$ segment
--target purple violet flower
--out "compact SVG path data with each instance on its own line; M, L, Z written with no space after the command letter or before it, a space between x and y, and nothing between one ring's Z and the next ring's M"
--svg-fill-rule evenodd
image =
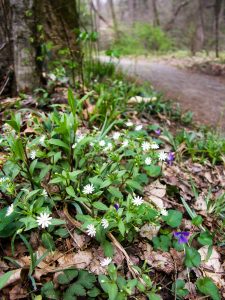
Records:
M155 130L155 133L158 135L162 134L161 133L161 131L162 130L159 129Z
M119 208L119 205L120 204L116 203L115 202L114 207L116 210L117 212Z
M172 165L174 160L175 160L175 153L171 152L169 152L167 159L167 163L171 166Z
M174 236L178 239L178 243L180 244L184 244L188 242L188 237L190 233L191 232L184 232L186 231L182 232L183 231L179 232L174 232Z

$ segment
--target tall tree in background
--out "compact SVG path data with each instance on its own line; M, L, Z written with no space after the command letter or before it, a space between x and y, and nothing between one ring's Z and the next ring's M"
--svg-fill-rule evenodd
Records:
M154 15L153 25L156 26L160 26L159 14L157 6L157 0L152 0L152 4Z
M219 56L219 39L220 41L219 32L219 26L220 16L223 0L215 0L214 8L215 22L215 52L217 59Z
M75 60L79 62L81 58L79 46L76 36L79 32L74 29L79 29L79 14L76 0L57 0L53 1L49 0L0 0L0 19L5 21L0 24L0 58L0 94L4 90L6 81L9 77L9 70L13 69L14 74L13 79L14 93L21 91L30 92L40 85L42 69L42 65L40 59L43 39L40 39L40 35L45 34L47 39L60 47L67 47L70 52L71 60ZM40 32L40 28L43 28L43 32Z
M115 9L114 2L113 0L109 0L109 2L112 18L114 31L115 33L115 39L118 40L119 40L119 32L117 20Z

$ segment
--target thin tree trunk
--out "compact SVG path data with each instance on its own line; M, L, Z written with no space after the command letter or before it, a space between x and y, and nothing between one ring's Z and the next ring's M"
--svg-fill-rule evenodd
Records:
M112 16L113 24L115 35L116 40L120 39L119 38L119 33L117 21L115 10L114 4L113 0L109 0L109 3L111 11Z
M34 41L35 41L35 14L35 0L10 0L11 14L12 12L11 21L11 34L13 42L12 51L13 49L13 57L14 73L16 85L16 92L22 91L31 92L34 88L38 87L40 83L40 79L39 74L37 69L36 50Z
M152 4L153 8L154 18L153 25L156 26L160 26L159 13L158 14L157 4L157 0L152 0Z
M218 59L219 55L219 38L220 40L219 33L219 23L220 13L222 5L222 0L215 0L214 8L215 22L215 54Z

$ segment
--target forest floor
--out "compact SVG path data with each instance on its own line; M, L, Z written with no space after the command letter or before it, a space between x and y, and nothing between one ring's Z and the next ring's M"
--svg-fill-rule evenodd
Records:
M118 64L129 76L133 76L137 79L151 82L154 88L164 93L165 97L177 100L180 103L183 110L191 110L194 114L194 120L206 125L212 125L225 131L225 120L224 116L225 108L225 79L221 77L216 77L211 75L203 74L172 65L168 60L162 59L150 59L141 57L143 58L123 58L119 60ZM106 61L109 58L101 57L102 60Z

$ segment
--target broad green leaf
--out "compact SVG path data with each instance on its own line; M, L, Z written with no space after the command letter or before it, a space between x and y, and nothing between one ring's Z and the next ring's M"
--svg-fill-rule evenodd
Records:
M197 279L196 284L197 287L199 291L205 295L209 296L214 300L220 300L221 298L219 291L217 287L214 283L211 278L205 277L203 278L201 278Z
M106 240L105 240L101 243L102 249L103 247L104 255L107 257L113 257L114 251L113 245L111 244L112 243Z
M175 283L173 283L172 288L173 293L177 295L177 297L182 298L188 295L189 291L185 288L185 281L180 279L177 279Z
M181 223L182 219L182 215L183 216L181 212L176 210L168 210L168 214L167 216L163 216L162 218L167 224L168 225L172 227L173 228L178 227Z
M50 220L51 224L49 224L54 226L66 224L67 223L63 220L53 218L53 219Z
M118 227L120 232L123 237L125 233L125 226L122 220L120 220L118 224Z
M185 261L184 261L186 266L190 268L194 267L198 267L200 265L201 261L201 257L198 251L194 248L186 246L185 251Z
M108 210L108 207L106 205L99 201L98 201L96 202L95 202L91 205L94 205L92 206L99 210L106 211Z
M0 290L6 285L11 276L13 276L14 272L15 271L9 271L7 272L1 276L0 277Z
M139 184L140 183L134 180L127 180L126 183L128 186L134 189L138 190L142 190L142 186Z
M74 198L76 197L74 189L72 186L68 186L67 188L66 186L66 191L68 195Z
M198 239L197 239L200 244L203 245L207 245L211 246L213 243L212 237L208 231L204 231L206 232L202 232L199 236Z
M145 166L144 168L148 175L148 176L153 177L158 177L161 173L161 167L157 165L152 165L148 166Z
M57 278L58 283L63 285L65 284L69 284L72 280L78 276L78 271L75 269L67 269L69 270L64 270L63 274L59 274Z
M49 140L48 143L54 145L65 148L65 149L69 150L70 149L68 145L59 139L53 139L53 138Z
M42 242L46 249L50 250L51 251L55 250L55 246L54 241L52 237L48 232L44 232L43 234L42 232Z
M123 198L123 196L119 189L115 187L112 187L112 186L108 188L108 190L110 193L111 194L116 198Z

